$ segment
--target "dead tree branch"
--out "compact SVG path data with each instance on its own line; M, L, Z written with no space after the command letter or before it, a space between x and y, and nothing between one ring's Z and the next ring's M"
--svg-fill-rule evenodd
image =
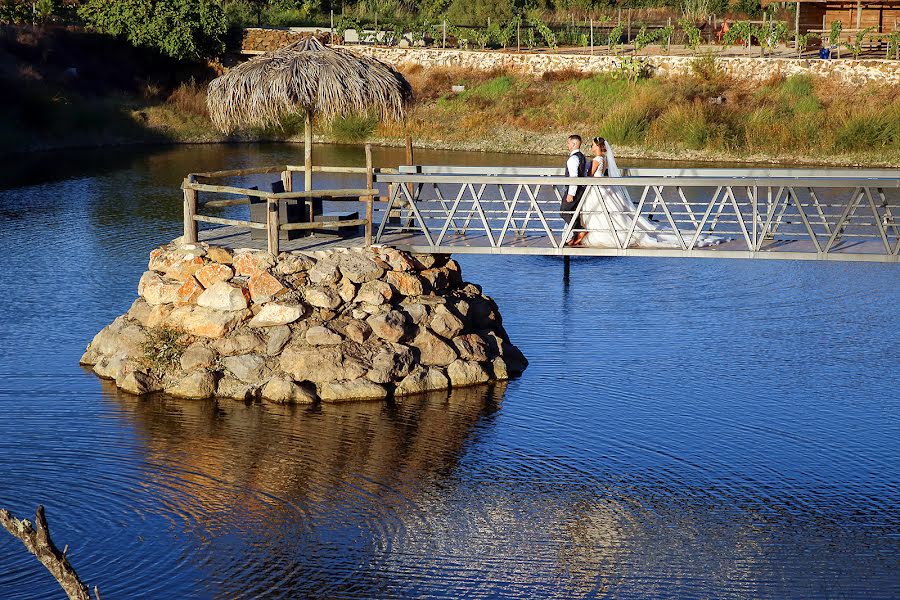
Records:
M36 512L35 522L36 528L28 521L16 519L7 511L0 508L0 522L7 531L22 542L30 553L37 557L58 582L65 592L70 600L91 600L88 588L80 579L72 566L69 562L64 552L60 552L51 539L43 505L38 505Z

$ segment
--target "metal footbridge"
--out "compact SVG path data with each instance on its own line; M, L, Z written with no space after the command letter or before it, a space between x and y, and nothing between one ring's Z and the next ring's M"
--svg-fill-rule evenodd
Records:
M383 244L414 252L441 253L626 256L900 262L900 170L856 169L796 169L630 168L619 178L567 178L561 169L525 167L404 166L394 169L373 169L370 156L366 167L312 167L332 179L325 186L293 192L293 176L304 168L289 165L189 175L185 180L185 241L201 240L232 247L265 248L272 252ZM569 184L592 186L622 186L631 200L616 212L601 202L602 218L591 219L584 201L570 213L562 214L559 207ZM587 222L611 242L605 247L569 247L564 243ZM327 207L352 208L355 219L313 223L313 204L324 199ZM672 242L664 247L639 247L641 219L650 219ZM284 222L284 203L309 203L309 222ZM262 219L234 219L244 204L267 205ZM262 178L281 175L278 191L261 191ZM334 190L334 182L356 181L351 188ZM220 226L199 231L201 221ZM710 236L722 241L714 245L703 245ZM226 185L212 185L214 179L225 180ZM211 209L214 214L200 214L201 209Z
M584 196L568 221L560 211L560 204L572 179L562 176L562 169L421 166L400 168L397 174L377 175L376 181L391 184L391 193L374 241L420 252L462 253L743 258L900 262L900 170L728 169L626 169L621 178L578 178L578 185L622 186L630 197L632 209L613 214L602 204L603 218L589 221L604 224L610 247L567 247L565 241L582 229L580 217L588 217ZM639 248L635 229L641 216L651 220L663 231L674 233L671 247ZM728 241L707 247L700 246L710 235Z

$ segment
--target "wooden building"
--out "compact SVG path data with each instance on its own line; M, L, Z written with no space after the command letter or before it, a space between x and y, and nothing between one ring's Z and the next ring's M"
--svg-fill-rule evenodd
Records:
M796 25L800 32L828 30L834 21L840 21L844 30L862 30L873 26L878 33L889 33L900 30L900 0L799 0ZM762 5L773 4L772 0L763 0Z

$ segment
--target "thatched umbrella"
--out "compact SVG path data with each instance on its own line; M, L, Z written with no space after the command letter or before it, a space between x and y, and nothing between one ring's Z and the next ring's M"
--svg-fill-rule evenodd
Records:
M343 49L327 47L312 36L278 50L261 55L239 65L210 83L207 99L210 116L215 126L227 133L244 126L266 126L278 123L285 115L301 111L305 113L305 180L307 191L311 186L311 167L312 121L328 122L340 116L375 113L388 120L403 120L412 95L411 86L400 73L377 59L357 55Z

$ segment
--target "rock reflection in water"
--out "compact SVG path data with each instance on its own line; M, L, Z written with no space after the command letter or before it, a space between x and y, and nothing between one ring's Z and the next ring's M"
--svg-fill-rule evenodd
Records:
M309 408L230 402L191 402L159 397L141 400L118 392L107 382L107 396L125 409L146 449L145 493L158 496L158 510L170 517L174 532L190 533L198 545L190 560L221 586L215 595L251 597L275 586L282 592L303 593L369 594L390 585L378 568L393 553L402 552L409 527L428 528L433 518L427 491L447 485L466 446L490 420L504 389L502 384L413 396L394 403L350 403Z

